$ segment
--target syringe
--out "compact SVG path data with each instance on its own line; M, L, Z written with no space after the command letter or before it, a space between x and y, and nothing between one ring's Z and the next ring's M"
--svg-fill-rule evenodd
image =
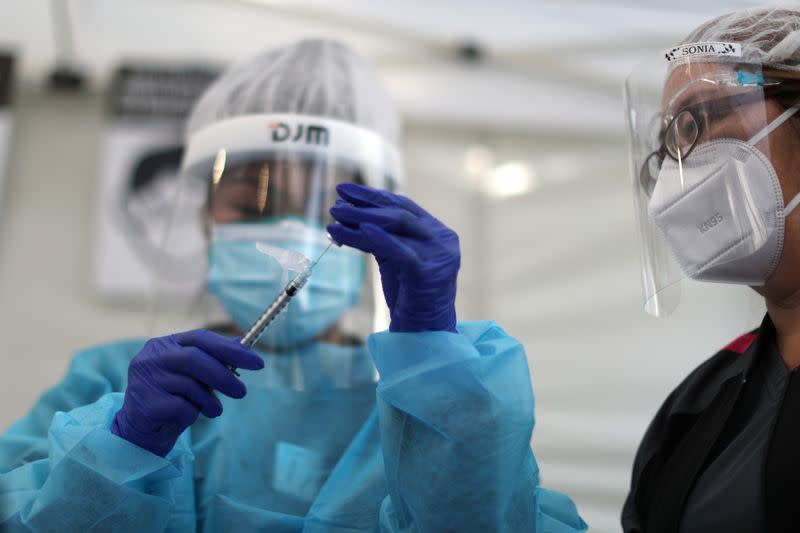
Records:
M261 316L251 327L239 343L252 348L269 325L291 301L298 292L304 287L311 275L313 269L332 246L337 243L329 236L330 242L321 254L311 263L293 278ZM235 375L239 375L233 366L228 367Z

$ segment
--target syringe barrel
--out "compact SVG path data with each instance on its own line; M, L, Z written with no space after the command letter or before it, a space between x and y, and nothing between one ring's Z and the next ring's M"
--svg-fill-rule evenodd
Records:
M241 344L251 347L256 343L262 334L269 325L291 301L292 299L307 282L311 272L305 271L295 277L287 286L254 324L242 339Z

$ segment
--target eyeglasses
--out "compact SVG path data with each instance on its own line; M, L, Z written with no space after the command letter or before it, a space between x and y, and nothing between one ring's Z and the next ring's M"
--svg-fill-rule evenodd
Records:
M781 81L755 89L687 105L679 109L672 118L666 117L661 121L667 125L661 128L657 136L658 148L647 156L639 172L640 185L649 198L652 195L661 167L666 156L680 162L691 154L701 137L707 131L709 123L721 121L730 115L736 108L769 98L773 98L784 104L789 99L796 101L799 87L795 83L784 85Z

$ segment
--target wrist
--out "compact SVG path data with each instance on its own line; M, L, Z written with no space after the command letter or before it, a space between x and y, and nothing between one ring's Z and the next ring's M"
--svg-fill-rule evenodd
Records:
M395 333L408 333L431 332L445 332L457 334L456 322L454 318L451 324L449 321L446 325L416 324L410 324L404 321L399 321L393 320L390 322L389 331Z
M399 332L443 331L456 332L456 311L455 307L456 283L454 278L451 282L429 287L410 284L401 285L395 306L391 310L390 332Z
M448 305L437 307L432 306L427 308L408 309L398 306L391 314L391 318L389 330L393 332L413 332L436 331L444 331L456 333L456 312L454 304L446 304Z
M119 426L119 418L121 411L117 411L115 414L110 428L110 432L116 436L121 437L119 438L124 438Z
M162 438L158 438L157 434L150 432L145 432L138 430L132 423L122 407L115 415L110 430L115 435L139 447L162 457L166 456L172 448L176 439L172 439L170 443Z

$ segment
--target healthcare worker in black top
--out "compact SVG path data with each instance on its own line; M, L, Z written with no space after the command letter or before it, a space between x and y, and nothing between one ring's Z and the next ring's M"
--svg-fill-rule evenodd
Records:
M765 298L768 312L759 329L740 337L692 372L665 401L643 438L635 460L630 492L621 517L625 532L800 532L800 377L796 370L800 365L800 216L800 125L800 10L758 9L723 15L697 28L681 44L636 69L625 84L637 211L643 244L643 277L648 312L658 316L669 312L677 303L681 278L748 285Z

